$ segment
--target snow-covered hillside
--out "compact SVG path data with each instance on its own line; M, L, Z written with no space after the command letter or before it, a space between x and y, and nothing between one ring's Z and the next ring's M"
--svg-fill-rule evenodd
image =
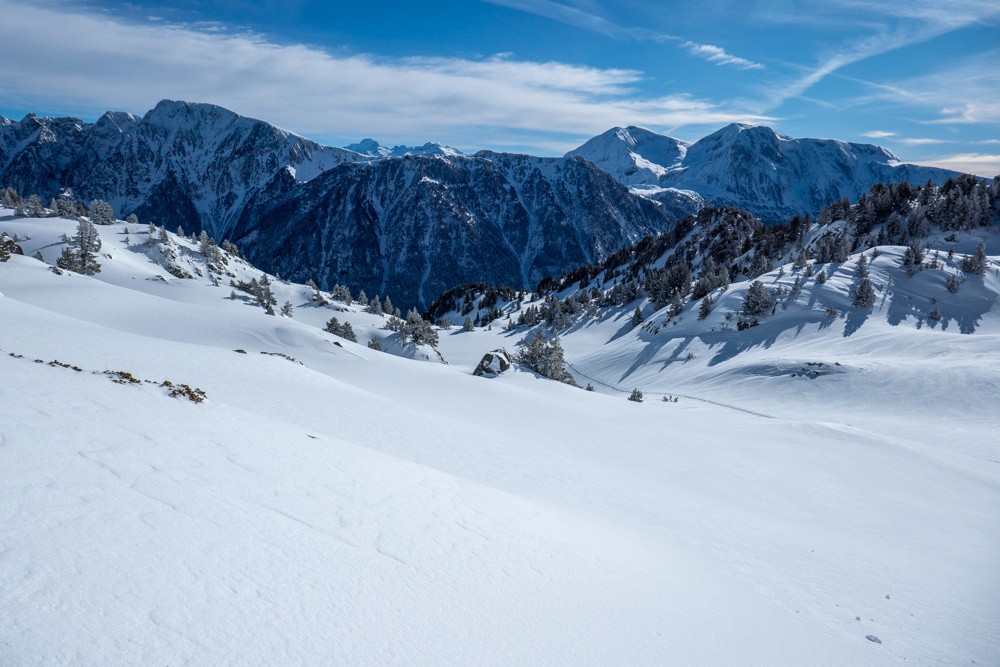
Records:
M470 375L483 353L501 344L513 349L526 330L441 328L438 358L420 362L368 348L371 335L398 353L383 317L271 277L277 307L290 301L291 317L271 316L230 284L262 279L259 271L227 252L209 263L197 242L123 223L99 227L101 272L88 276L51 270L77 223L56 218L22 219L0 209L0 227L25 251L0 265L0 664L264 663L429 664L990 664L1000 659L1000 541L999 365L1000 319L996 237L988 237L991 267L950 295L942 285L957 259L907 278L898 267L901 248L885 246L869 267L880 301L862 318L845 305L857 254L754 327L739 332L725 320L749 284L731 284L704 322L688 309L669 320L645 306L645 323L632 328L628 308L611 308L562 335L571 369L592 393L515 369L491 380ZM353 324L360 346L321 330L332 315ZM931 240L970 252L985 230ZM760 279L770 286L790 284L797 272L789 265ZM936 324L925 318L933 296L943 316ZM646 402L628 402L622 392L640 387Z

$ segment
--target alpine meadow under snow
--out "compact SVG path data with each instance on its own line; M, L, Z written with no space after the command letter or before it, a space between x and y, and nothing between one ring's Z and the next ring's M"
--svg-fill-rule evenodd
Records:
M289 282L253 267L231 243L181 236L137 220L90 225L104 208L73 212L0 208L0 507L0 663L5 664L995 664L1000 658L1000 408L1000 242L994 205L1000 186L962 180L955 200L936 206L932 190L875 190L864 203L787 227L765 228L735 209L705 209L672 232L524 292L480 284L446 294L426 315L397 313L389 299ZM878 206L909 206L920 197L929 212L987 204L970 224L933 219L908 226ZM472 375L484 354L502 347L516 363L493 378Z

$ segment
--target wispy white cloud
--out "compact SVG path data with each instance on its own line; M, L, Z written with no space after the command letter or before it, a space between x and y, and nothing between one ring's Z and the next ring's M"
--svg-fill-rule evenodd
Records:
M862 136L870 138L880 139L884 138L888 138L896 136L896 133L894 132L879 130L875 130L873 131L869 131L862 133Z
M675 41L680 39L676 36L640 27L623 26L609 19L592 7L553 0L481 0L487 3L532 14L612 37L656 41Z
M964 61L943 63L939 69L921 76L897 81L872 83L865 82L873 92L864 99L873 100L885 100L924 108L936 113L937 117L927 122L934 124L1000 123L1000 70L995 66L1000 60L1000 50L994 50L968 58Z
M934 145L947 143L945 140L933 138L904 138L897 141L902 144L911 146L928 145Z
M0 56L5 72L0 101L8 106L96 112L109 108L143 112L162 98L212 102L311 136L348 138L374 135L391 142L437 139L466 148L490 147L497 133L519 131L588 137L616 125L633 123L656 128L735 122L767 122L767 117L682 93L651 97L633 89L644 75L636 70L604 69L556 62L519 61L505 56L480 59L442 58L387 59L365 54L339 54L301 44L280 44L256 34L199 29L167 22L128 23L103 15L0 0ZM86 38L70 39L52 26L73 26L72 33Z
M724 66L731 66L744 70L758 70L766 68L763 64L728 53L720 46L689 41L676 35L652 30L647 28L624 26L609 19L589 5L573 4L551 0L481 0L484 2L540 16L619 39L631 39L660 42L672 42L690 55Z
M721 47L715 45L694 43L696 42L687 41L680 45L692 55L705 59L718 65L724 65L733 66L739 69L754 70L764 69L764 65L750 60L732 55L728 53Z
M879 0L803 0L802 5L795 5L795 11L768 13L769 19L791 23L806 21L828 21L830 26L840 29L855 23L861 23L868 35L859 39L841 40L824 55L820 56L812 67L805 68L802 74L777 88L764 108L774 109L790 98L798 97L830 75L852 64L906 47L925 42L941 35L970 26L995 23L1000 19L1000 5L994 0L959 0L942 4L939 0L914 0L904 3L892 3Z
M965 153L917 160L913 161L921 164L955 170L991 178L1000 174L1000 154Z

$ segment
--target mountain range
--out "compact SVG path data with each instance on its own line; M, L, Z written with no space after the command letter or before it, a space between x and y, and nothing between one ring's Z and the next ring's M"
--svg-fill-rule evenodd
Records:
M387 148L369 139L345 148L326 147L257 119L246 118L218 106L165 100L141 117L112 111L90 124L74 118L45 118L30 114L19 122L0 118L0 185L49 198L68 187L82 200L106 199L121 217L134 213L143 221L235 240L247 256L263 267L302 280L313 278L325 287L341 281L353 289L389 295L400 304L426 306L442 290L473 279L529 288L540 278L584 263L595 262L651 233L667 231L679 219L707 204L737 205L770 222L817 210L835 200L858 197L876 182L943 182L957 173L901 163L890 152L875 146L814 139L790 139L767 128L732 124L692 144L634 127L612 129L558 159L483 151L468 156L441 144Z

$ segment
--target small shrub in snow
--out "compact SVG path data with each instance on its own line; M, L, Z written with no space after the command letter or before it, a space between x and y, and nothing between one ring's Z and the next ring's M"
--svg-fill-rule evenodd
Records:
M949 293L955 294L959 291L962 281L958 275L954 274L949 274L946 280L946 287Z
M463 322L463 331L468 332L474 331L475 328L474 323L470 315L466 315Z
M204 401L207 397L206 393L199 388L193 388L186 384L181 383L176 385L165 379L161 386L167 388L169 397L185 398L194 403L199 403Z
M940 321L942 318L942 314L938 306L934 305L928 313L927 318L933 321Z
M629 401L638 402L643 402L643 393L636 387L631 393L628 398Z

